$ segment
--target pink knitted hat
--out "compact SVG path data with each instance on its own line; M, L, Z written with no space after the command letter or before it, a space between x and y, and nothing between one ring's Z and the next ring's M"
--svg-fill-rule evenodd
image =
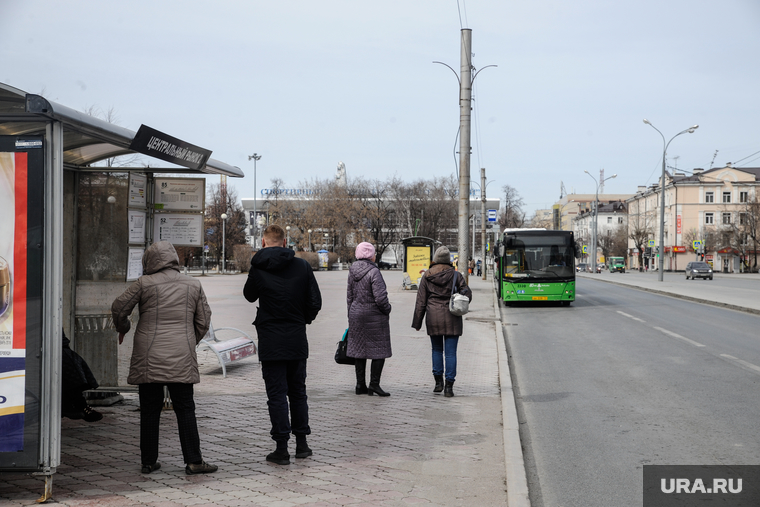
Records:
M356 248L355 253L356 260L365 259L371 260L375 253L375 249L373 245L367 242L361 242Z

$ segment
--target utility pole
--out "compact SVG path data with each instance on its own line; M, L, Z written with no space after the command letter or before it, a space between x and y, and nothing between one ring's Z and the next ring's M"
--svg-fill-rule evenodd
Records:
M458 240L459 260L456 267L468 282L469 229L470 187L471 117L472 83L472 29L461 29L460 81L460 104L459 191L458 229Z
M481 255L482 279L486 281L486 222L487 218L486 213L486 179L485 168L481 168L481 201L482 205L481 212Z

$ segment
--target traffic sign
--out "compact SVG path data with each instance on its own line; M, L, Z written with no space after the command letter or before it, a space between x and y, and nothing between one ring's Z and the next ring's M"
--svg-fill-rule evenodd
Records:
M207 252L209 252L209 245L205 245L204 247L204 251Z
M583 245L582 250L583 253L586 254L588 253L588 249L587 245Z
M655 240L651 239L653 240L648 240L648 246L650 247L654 247L655 245Z
M490 210L487 210L488 221L491 222L496 222L497 216L497 210L493 209L488 209Z
M694 251L698 251L701 249L702 245L702 241L700 240L694 240L692 244L693 248Z

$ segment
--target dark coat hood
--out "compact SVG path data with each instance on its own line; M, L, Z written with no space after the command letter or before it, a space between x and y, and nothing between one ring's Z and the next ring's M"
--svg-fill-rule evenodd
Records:
M255 268L270 272L279 271L286 268L291 263L295 256L295 252L290 249L282 247L266 247L257 252L253 257L251 261L251 266Z

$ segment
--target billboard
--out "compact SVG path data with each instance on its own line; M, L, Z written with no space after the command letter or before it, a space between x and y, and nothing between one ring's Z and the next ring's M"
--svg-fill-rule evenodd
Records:
M37 136L0 136L0 205L9 219L0 221L0 469L12 464L16 469L36 468L39 443L40 361L38 350L41 346L43 194L44 185L37 184L43 180L43 139Z

